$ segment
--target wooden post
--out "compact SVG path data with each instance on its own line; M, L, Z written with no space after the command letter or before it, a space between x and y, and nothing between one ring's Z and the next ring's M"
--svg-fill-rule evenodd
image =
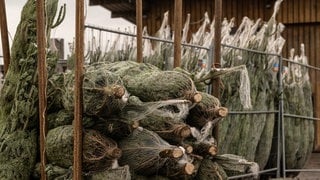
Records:
M181 63L181 36L182 26L182 0L175 0L174 13L174 67L179 67Z
M214 58L212 62L214 62L213 66L218 68L220 67L221 49L221 34L222 8L222 0L215 0L215 19L214 26L215 30L214 34L213 45L214 49L213 53L214 53L212 57ZM220 81L220 78L217 78L213 80L213 81L212 95L218 98L220 97L219 89L220 89L219 85ZM214 129L214 136L217 141L218 141L219 135L218 137L219 125L218 123L217 125Z
M6 14L5 0L0 0L0 23L1 33L2 47L3 51L4 67L4 75L5 75L8 69L10 61L10 53L8 37L7 23Z
M320 86L320 82L316 82L315 85L316 83L316 90L314 98L315 99L314 103L315 101L315 108L314 106L315 112L315 116L316 118L320 118L320 112L318 111L320 108L320 94L319 90ZM315 140L314 151L316 152L320 152L320 121L315 121ZM320 72L316 72L316 74L320 74ZM320 77L318 76L317 76L315 77Z
M82 94L83 96L82 90L83 74L84 52L84 0L76 0L76 29L75 33L76 35L76 45L75 52L76 56L75 69L75 85L74 90L75 94L74 123L74 147L73 170L73 180L82 180L82 143L83 145L82 138L83 135L82 130L82 115L83 111Z
M45 170L46 166L45 140L47 131L46 120L46 116L47 96L46 92L47 84L47 80L46 57L46 42L45 13L45 1L43 0L38 0L36 1L37 5L36 9L37 19L37 40L38 52L37 56L38 60L38 76L39 98L39 114L40 138L40 162L41 160L40 167L41 179L44 180L46 179L46 174Z
M137 62L139 63L143 62L142 43L142 32L143 28L142 21L142 0L136 0L136 18L137 34Z

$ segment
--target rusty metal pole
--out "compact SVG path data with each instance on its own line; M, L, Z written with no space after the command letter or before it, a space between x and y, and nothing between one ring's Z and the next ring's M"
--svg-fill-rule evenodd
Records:
M75 52L76 56L75 76L75 83L74 90L75 94L74 101L75 99L74 118L74 141L73 176L73 180L82 180L82 143L83 145L82 139L83 135L82 128L82 121L83 105L82 100L83 94L82 89L83 75L84 53L84 0L76 0L76 29L75 33L76 37L76 43Z
M214 58L212 62L214 62L213 67L217 67L218 68L220 67L221 51L221 33L222 9L222 0L215 0L215 18L214 27L215 29L213 43L214 50L213 53L214 53L212 57ZM213 80L213 81L212 95L218 98L220 98L220 91L219 93L220 85L220 78L217 78ZM218 137L219 125L217 125L214 129L214 131L213 131L215 139L218 141L219 135Z
M142 32L143 28L142 17L142 0L136 0L136 18L137 34L137 62L139 63L143 62L142 44Z
M47 131L46 120L47 95L46 93L47 85L47 80L46 57L46 42L45 13L45 0L38 0L36 1L37 5L36 9L37 19L37 42L38 52L37 56L38 60L38 81L39 93L38 91L39 97L39 114L40 138L40 162L41 160L40 167L41 179L44 180L46 179L46 174L45 170L46 166L45 140Z
M4 67L4 75L5 75L8 69L10 61L10 53L8 37L7 21L6 17L6 13L5 0L0 0L0 23L1 33L2 47L3 51Z
M181 43L182 19L182 0L175 0L174 13L174 68L177 67L179 67L181 63Z

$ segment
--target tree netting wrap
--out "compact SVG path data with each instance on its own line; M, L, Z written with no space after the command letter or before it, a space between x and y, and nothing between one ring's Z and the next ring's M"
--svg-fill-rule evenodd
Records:
M300 55L295 55L294 49L291 50L290 60L293 61L288 63L288 66L283 68L283 82L284 88L283 92L284 104L284 113L289 114L309 117L313 117L313 113L312 92L311 86L309 78L309 73L307 67L295 63L300 63L304 65L308 65L307 58L304 53L305 49L303 44L301 44ZM303 168L308 158L311 153L313 148L314 138L314 122L311 120L303 118L293 117L284 116L285 143L285 147L286 167L289 169L299 169ZM273 165L271 159L268 164Z
M121 155L122 151L117 147L117 143L113 140L102 135L97 131L87 129L84 133L83 146L83 172L90 173L100 171L111 168L113 164ZM65 168L69 168L73 163L73 126L69 125L64 126L60 126L56 128L49 131L47 135L46 144L46 151L48 162L53 163L61 167Z
M57 74L53 74L48 80L47 95L47 104L48 113L60 111L60 110L64 109L63 104L63 95L65 90L64 89L64 74L62 73L55 73Z
M162 118L166 118L171 121L174 122L182 122L186 117L189 113L189 110L195 105L190 102L190 101L182 99L175 99L155 101L145 102L141 101L138 97L134 96L130 96L128 100L128 104L126 106L118 115L120 117L126 119L131 119L137 121L139 121L148 117L149 116L159 116L160 120Z
M64 109L61 109L60 111L49 113L47 115L47 129L50 130L60 126L68 125L72 125L74 118L74 113ZM98 121L96 117L88 116L84 115L82 118L83 127L88 128L90 128L98 122L95 121Z
M47 163L46 166L45 170L47 178L47 179L52 180L50 179L59 180L72 180L72 176L73 172L72 167L68 168L63 168L54 164ZM37 163L31 178L36 180L41 179L40 164L41 163Z
M125 165L125 166L112 169L109 169L105 171L97 173L91 176L87 177L86 176L86 180L121 180L131 180L132 178L131 179L130 169L128 165Z
M221 107L220 100L212 95L211 95L207 93L199 92L202 98L201 102L198 103L191 109L190 110L186 120L189 125L199 128L200 129L209 121L215 121L215 125L216 124L223 118L227 116L228 112L227 108L223 107Z
M229 177L238 175L251 173L255 174L250 178L253 179L258 179L259 166L257 163L248 161L244 158L243 157L232 154L221 154L223 155L218 155L213 158L213 161L219 164L224 170Z
M102 62L90 64L89 69L101 69L113 72L114 74L119 76L122 78L126 76L131 76L129 77L135 76L141 73L151 71L159 71L161 70L157 67L153 65L145 63L139 63L132 61L125 61L113 62L111 63L107 61L108 62Z
M170 162L174 161L175 162L171 169L173 169L180 164L185 165L189 162L183 158L184 153L182 149L176 146L171 145L165 141L159 136L155 133L146 129L139 128L134 130L133 134L127 138L124 139L119 142L119 146L122 150L123 154L119 161L120 165L128 164L133 172L143 175L150 175L160 173L162 168L171 168L167 167L163 167L168 163L171 164ZM181 173L185 173L183 170Z
M184 121L178 122L172 121L172 119L168 117L165 117L157 115L150 115L145 118L139 121L139 125L149 130L157 133L160 137L169 142L172 144L178 144L182 142L183 140L191 135L191 131L190 126L184 123L182 122Z
M113 113L119 112L125 105L127 100L126 98L127 94L126 89L123 85L121 78L113 73L104 70L100 68L95 70L87 69L84 74L83 83L83 103L84 113L88 115L103 116L109 116ZM74 73L66 73L64 77L64 83L63 104L64 108L72 112L74 108Z
M226 173L222 167L216 162L210 159L205 159L201 161L200 166L195 179L198 180L224 180L228 179L228 177Z
M275 108L275 99L278 95L278 81L273 67L278 61L277 56L273 56L269 55L225 47L222 54L223 62L222 60L223 67L229 67L245 65L248 71L248 75L250 80L250 92L252 108L248 109L241 105L241 95L240 93L241 85L238 79L241 79L241 73L234 73L233 76L226 76L222 77L224 87L221 93L221 104L233 111L244 111L248 110L255 111L273 111ZM274 131L274 114L260 113L255 114L238 114L227 117L222 123L219 133L219 141L224 143L219 144L219 152L224 153L229 153L239 155L244 157L250 161L254 161L258 163L262 169L266 166L272 145L272 138ZM225 40L229 45L234 45L242 48L251 49L274 54L280 54L285 41L281 35L283 28L281 24L276 22L275 17L279 9L281 0L275 3L274 13L268 22L261 24L261 20L253 21L246 17L244 17L242 22L234 35L227 36Z
M120 140L131 135L134 129L137 128L138 124L134 121L131 121L131 122L126 119L121 118L117 117L113 117L109 118L100 118L96 119L94 124L92 127L92 129L94 129L98 131L104 135L111 138L115 140Z
M190 77L186 75L176 71L152 71L148 72L144 72L140 74L133 77L124 77L123 80L124 84L128 90L131 94L139 97L143 101L155 101L173 99L184 99L189 100L192 102L196 102L200 100L197 95L197 91L193 82Z

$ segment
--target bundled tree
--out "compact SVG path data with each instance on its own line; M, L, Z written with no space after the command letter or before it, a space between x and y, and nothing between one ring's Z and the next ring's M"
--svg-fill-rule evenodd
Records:
M113 166L114 163L117 163L117 159L121 156L122 152L117 146L117 143L113 140L104 136L97 131L91 130L89 129L84 132L83 147L83 162L84 166L83 171L87 173L91 173L109 169ZM46 144L46 151L47 157L49 162L57 165L64 168L68 168L72 166L73 162L73 126L69 125L64 126L60 126L56 128L49 131L47 137Z
M193 174L194 166L184 158L184 151L180 148L176 146L171 145L165 141L155 133L151 131L144 129L139 128L134 131L132 135L124 139L119 142L119 147L123 150L123 155L119 160L120 165L124 165L128 164L132 170L134 172L141 175L154 175L158 172L162 172L166 175L170 175L171 176L175 175L188 174Z
M37 154L37 145L38 109L38 91L37 60L36 31L36 1L28 0L23 8L21 15L21 19L16 31L11 50L11 60L0 95L0 144L2 148L0 150L0 179L29 179L35 165ZM52 22L56 15L58 2L57 0L48 0L46 3L47 19L47 34L49 38L51 28L60 23L62 19L59 17L57 23ZM50 77L54 70L57 59L56 55L49 51L47 55L47 64L48 76Z
M84 112L86 115L97 116L109 116L113 113L117 113L125 106L127 99L128 94L124 86L120 77L108 71L107 71L100 68L95 70L90 69L86 69L84 74L83 85L83 100ZM60 86L63 87L63 94L62 103L65 109L72 111L74 108L74 73L66 73L64 77L64 84Z

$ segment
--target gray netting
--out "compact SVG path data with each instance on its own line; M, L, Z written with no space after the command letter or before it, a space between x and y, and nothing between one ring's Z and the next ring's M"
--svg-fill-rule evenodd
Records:
M250 178L255 179L257 179L258 178L259 166L257 163L248 161L244 158L243 157L231 154L221 154L223 155L218 155L214 157L213 161L217 163L224 169L226 173L229 177L232 176L241 175L251 173L255 174Z
M47 116L47 128L48 130L53 129L60 126L67 125L72 125L74 118L74 113L66 110L64 109L62 109L62 110L54 112L48 113ZM97 118L96 118L89 116L82 116L82 123L83 127L88 128L92 127L95 123L96 125Z
M284 112L290 114L300 115L302 116L313 117L312 91L307 67L302 66L298 64L290 63L289 62L287 71L284 77ZM292 169L298 169L303 168L309 156L312 151L314 139L314 122L311 120L300 118L289 117L285 117L284 122L285 133L286 161L286 167ZM308 65L307 59L304 53L305 49L302 43L300 52L301 54L300 56L292 54L290 59L295 62L305 64L303 65Z
M201 162L200 166L195 179L198 180L224 180L228 179L228 177L226 173L222 167L216 162L210 159L203 159Z
M193 102L195 96L197 92L194 84L192 80L186 75L176 71L152 71L148 72L144 72L140 74L133 77L124 77L123 80L124 84L128 90L131 94L139 97L143 101L154 101L174 99L184 99L189 100Z
M120 76L120 78L127 76L131 77L142 73L144 72L153 71L160 71L160 69L150 64L144 63L138 63L134 61L117 61L119 62L114 62L110 63L106 62L94 63L87 67L88 70L93 70L102 69L105 71L109 71L114 73L115 75Z
M89 173L95 172L111 168L115 160L121 156L121 150L117 146L116 142L109 138L102 136L99 132L92 130L87 130L84 132L83 147L83 171ZM47 135L46 146L46 152L49 163L53 163L64 168L69 168L73 163L73 126L69 125L64 126L60 126L56 128L49 131Z
M117 113L125 106L127 99L126 100L127 93L125 88L120 77L109 71L100 68L94 70L89 68L85 71L84 75L83 84L83 101L84 113L88 115L110 116L113 113ZM64 83L63 104L64 108L72 112L74 108L74 73L66 73L64 77Z
M200 129L209 121L212 121L218 117L215 110L216 110L221 107L220 100L212 95L211 95L207 93L199 92L202 97L202 98L201 102L197 103L191 110L190 108L189 114L186 120L187 123L194 127L196 127Z
M168 158L163 158L158 155L164 150L176 148L176 146L171 145L165 141L161 138L155 133L146 129L139 128L134 130L133 134L127 138L124 139L119 142L119 147L122 149L123 155L119 160L120 165L124 165L128 164L133 171L139 174L148 175L156 174L160 168L164 166Z

